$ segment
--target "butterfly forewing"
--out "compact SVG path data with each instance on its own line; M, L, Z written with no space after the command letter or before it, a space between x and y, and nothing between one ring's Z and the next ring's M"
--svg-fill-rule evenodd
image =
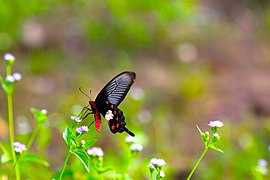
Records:
M102 104L108 100L110 103L116 105L114 106L118 106L123 100L128 92L136 77L136 74L133 72L122 72L114 78L101 90L96 99L95 102L98 105L100 103Z

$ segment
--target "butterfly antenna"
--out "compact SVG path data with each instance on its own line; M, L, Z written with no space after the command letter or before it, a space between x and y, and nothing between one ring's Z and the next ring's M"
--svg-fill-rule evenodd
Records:
M89 98L91 101L91 97L86 94L86 93L82 91L81 87L79 87L79 91ZM91 91L90 89L90 93L91 95Z

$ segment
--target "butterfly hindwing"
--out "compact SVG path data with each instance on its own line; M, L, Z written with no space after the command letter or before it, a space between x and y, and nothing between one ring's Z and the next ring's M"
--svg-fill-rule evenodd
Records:
M114 134L118 132L121 133L125 131L126 132L130 135L133 136L135 136L134 133L130 132L125 126L126 126L125 118L122 111L116 106L108 101L106 101L105 104L104 104L98 108L100 113L101 113L106 120L109 126L112 133L114 133Z

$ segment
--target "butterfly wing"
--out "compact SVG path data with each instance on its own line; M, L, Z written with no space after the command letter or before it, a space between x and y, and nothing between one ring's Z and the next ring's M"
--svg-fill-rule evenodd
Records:
M122 111L114 105L109 103L107 100L106 103L101 107L100 108L99 112L103 115L107 122L112 133L114 133L114 134L118 132L121 133L125 131L126 132L131 136L136 136L124 126L126 126L125 118Z
M123 100L128 92L136 77L136 75L134 72L130 72L126 71L121 73L115 77L109 82L104 87L97 96L95 103L97 106L100 102L102 104L108 101L116 106L118 106Z
M124 126L126 126L125 118L122 111L117 107L123 100L128 92L136 77L136 74L133 72L128 72L126 71L121 73L115 77L109 82L104 87L97 96L97 97L94 103L98 112L99 112L103 115L107 122L109 126L112 133L117 133L117 132L121 133L125 131L126 132L132 136L136 136Z

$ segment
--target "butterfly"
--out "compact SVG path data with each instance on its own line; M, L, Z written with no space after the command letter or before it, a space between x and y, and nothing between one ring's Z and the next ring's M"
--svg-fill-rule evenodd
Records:
M89 109L94 116L96 129L98 131L102 130L101 129L101 117L100 115L101 113L107 122L112 133L117 133L117 132L121 133L125 131L126 132L131 136L135 136L135 134L126 128L126 124L124 114L123 116L123 111L118 108L119 104L123 101L127 94L136 77L136 73L134 72L132 72L126 71L121 73L116 76L104 86L102 90L99 93L94 101L90 98L89 102L91 109L89 107Z

